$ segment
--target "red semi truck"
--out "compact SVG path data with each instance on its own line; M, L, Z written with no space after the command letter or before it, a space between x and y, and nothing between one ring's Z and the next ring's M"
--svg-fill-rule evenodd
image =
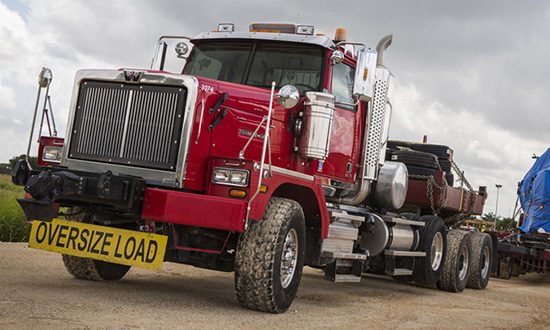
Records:
M314 27L309 25L252 23L248 31L236 32L233 24L220 24L217 31L202 33L194 38L161 37L150 69L82 70L76 73L64 146L59 146L60 138L43 138L39 153L42 163L33 170L25 160L17 162L12 181L24 186L30 198L19 200L28 218L34 220L29 246L62 253L66 269L77 278L92 280L116 280L122 278L131 266L160 269L164 260L223 271L234 271L236 296L243 307L277 313L286 311L297 293L304 264L323 269L328 280L359 282L364 272L390 275L397 279L456 292L467 286L483 290L488 282L493 251L490 235L451 230L456 221L445 223L436 213L456 220L463 212L481 214L486 194L453 187L443 164L452 160L449 153L438 161L434 154L397 143L397 149L388 151L388 135L391 107L387 96L391 74L384 64L384 56L393 36L385 36L374 49L346 40L345 30L338 29L334 39L314 32ZM174 58L182 61L177 71L169 72L165 65ZM42 74L40 87L48 86L52 76ZM174 57L167 52L169 43L176 45Z

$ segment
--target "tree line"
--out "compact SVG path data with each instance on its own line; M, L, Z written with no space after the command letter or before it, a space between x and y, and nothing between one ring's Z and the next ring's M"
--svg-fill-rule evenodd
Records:
M17 160L23 159L27 158L25 154L20 154L22 155L12 157L8 162L9 163L0 163L0 174L2 174L11 175ZM36 168L37 166L37 157L35 156L30 156L29 158L29 162L32 168Z

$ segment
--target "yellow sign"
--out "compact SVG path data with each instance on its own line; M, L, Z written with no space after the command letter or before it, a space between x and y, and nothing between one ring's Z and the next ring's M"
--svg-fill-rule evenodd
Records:
M167 236L136 231L126 230L58 219L55 219L51 222L34 220L29 240L29 247L76 256L96 259L114 263L140 267L155 270L161 270L167 242Z

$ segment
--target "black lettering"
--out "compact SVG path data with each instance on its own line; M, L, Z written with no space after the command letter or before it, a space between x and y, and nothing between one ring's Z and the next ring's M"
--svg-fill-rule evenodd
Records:
M126 243L124 251L124 257L128 260L130 260L135 251L136 246L136 242L134 237L130 237L126 242ZM128 249L130 241L131 242L133 242L132 247L131 253L128 253Z
M104 235L104 233L102 232L94 232L96 233L96 237L99 236L93 245L90 252L99 254L101 252L97 249L96 248L98 244L101 240L101 239Z
M86 236L89 236L89 230L87 229L83 229L80 234L80 237L81 243L78 244L78 250L80 251L84 251L86 248L88 241ZM81 244L82 242L83 244L83 245Z
M40 244L45 240L46 236L48 230L47 225L45 222L40 222L37 228L36 235L36 241L39 245ZM43 228L43 233L42 238L39 237L41 228Z
M77 238L79 233L79 229L76 227L71 227L68 237L67 246L65 247L69 248L70 243L72 242L73 249L76 249L76 238Z
M57 239L56 246L61 247L65 247L65 244L61 244L61 242L60 242L62 238L66 238L67 237L66 234L63 233L64 231L69 229L69 227L65 225L61 225L60 227L59 225L59 234Z
M111 233L105 233L103 242L100 254L108 256L107 255L109 254L108 251L105 251L105 248L111 245L111 242L107 239L113 237L113 234Z
M60 226L56 226L55 228L56 229L52 231L53 224L51 222L50 225L50 229L48 237L48 245L52 245L53 242L55 237L56 236Z
M114 258L115 257L119 258L123 256L122 255L121 253L118 253L119 248L121 239L121 236L118 236L118 238L114 254Z
M90 250L92 246L93 239L95 231L92 231L90 237L90 244L88 246L87 252L90 252Z
M152 240L150 240L148 250L147 257L145 261L147 263L152 263L155 259L157 252L158 248L158 244L156 241ZM151 249L154 245L154 251L155 252L151 253ZM151 256L151 258L148 257Z
M134 261L135 260L139 257L137 256L141 256L141 260L143 263L145 256L144 257L145 250L145 240L143 239L141 240L136 253L134 257Z

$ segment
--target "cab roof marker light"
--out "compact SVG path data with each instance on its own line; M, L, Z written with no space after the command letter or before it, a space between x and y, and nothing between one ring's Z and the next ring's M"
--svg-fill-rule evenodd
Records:
M218 31L216 32L234 32L235 28L235 25L232 23L220 23L218 26Z
M296 29L296 34L307 35L313 35L314 33L314 26L306 25L298 25Z

